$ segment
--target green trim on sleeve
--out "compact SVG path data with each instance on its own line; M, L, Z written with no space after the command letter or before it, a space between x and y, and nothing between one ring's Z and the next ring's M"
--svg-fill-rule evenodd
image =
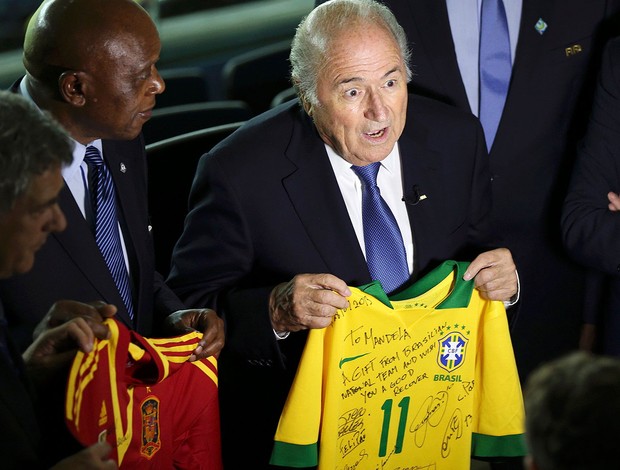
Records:
M297 468L314 467L318 465L318 448L317 443L305 445L292 444L278 441L275 441L271 457L269 463L272 465L292 467Z
M472 457L517 457L527 455L527 449L524 434L520 434L501 436L493 436L476 433L472 433L472 448L471 453Z

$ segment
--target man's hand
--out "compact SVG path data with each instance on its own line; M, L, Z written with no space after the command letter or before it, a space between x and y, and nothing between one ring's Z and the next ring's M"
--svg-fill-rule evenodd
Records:
M22 355L29 375L39 385L43 384L47 379L68 366L73 359L78 349L86 353L91 352L95 336L91 328L84 318L76 317L61 325L44 331L27 349Z
M509 301L517 292L517 281L516 268L509 250L504 248L501 248L485 252L476 257L470 264L463 278L466 280L475 279L475 286L480 292L482 297L489 300Z
M112 470L118 468L115 461L109 458L111 447L107 442L95 444L73 455L64 459L51 468L51 470L73 470L78 469L91 470Z
M620 211L620 195L614 192L609 192L607 196L609 201L608 207L610 211L615 212Z
M280 284L272 290L269 301L269 309L273 329L278 332L295 331L311 328L323 328L328 326L337 310L348 307L347 297L352 294L344 281L330 274L302 274L296 276L289 282Z
M88 324L98 339L106 339L109 333L108 328L101 323L107 318L113 317L117 313L117 308L113 305L98 301L85 303L69 300L62 300L53 304L51 308L34 330L33 337L35 339L47 330L58 326L70 321L75 318L83 318Z
M225 336L224 323L214 310L208 309L192 309L177 311L168 316L166 320L168 330L174 333L183 334L195 330L203 333L203 336L198 345L190 357L188 361L196 361L211 356L217 356L224 346Z

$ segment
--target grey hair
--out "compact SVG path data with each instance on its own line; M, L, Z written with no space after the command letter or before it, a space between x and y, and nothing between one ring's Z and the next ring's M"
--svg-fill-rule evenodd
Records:
M72 160L72 144L66 132L47 112L41 111L32 103L20 95L0 90L0 213L4 213L11 209L19 197L24 194L35 177L54 167L69 164Z
M291 79L301 100L315 106L319 104L317 94L317 83L319 74L325 63L329 52L330 40L343 30L350 28L352 24L359 23L377 24L385 27L392 35L397 43L406 67L407 81L411 80L412 74L410 65L411 51L408 45L406 34L390 10L385 5L373 0L332 0L318 6L306 16L298 26L292 43L290 56L291 70Z

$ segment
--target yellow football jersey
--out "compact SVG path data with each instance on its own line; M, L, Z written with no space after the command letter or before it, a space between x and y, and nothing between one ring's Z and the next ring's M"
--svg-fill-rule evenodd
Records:
M468 263L447 261L405 291L388 299L378 282L352 289L348 308L337 312L330 327L310 331L304 352L277 429L271 464L303 468L318 465L320 469L357 469L388 470L423 469L450 470L469 469L471 456L488 457L525 455L523 401L503 302L482 300L472 281L461 280Z

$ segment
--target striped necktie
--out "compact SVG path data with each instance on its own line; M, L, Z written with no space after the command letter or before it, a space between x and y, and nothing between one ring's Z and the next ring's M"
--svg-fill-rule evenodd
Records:
M116 199L114 184L110 173L98 149L88 145L84 159L89 169L89 186L95 219L95 239L122 298L130 318L133 322L134 317L132 296L129 275L125 263L118 226Z
M380 281L386 293L391 293L404 284L409 279L409 273L403 239L395 218L382 196L376 182L377 176L381 163L377 162L365 166L351 166L352 170L358 175L362 184L362 207L363 229L367 263L372 279Z
M485 135L488 152L491 149L502 114L509 86L511 75L511 54L509 33L504 5L502 0L482 0L480 28L480 54L479 58L480 96L480 103L479 116Z

